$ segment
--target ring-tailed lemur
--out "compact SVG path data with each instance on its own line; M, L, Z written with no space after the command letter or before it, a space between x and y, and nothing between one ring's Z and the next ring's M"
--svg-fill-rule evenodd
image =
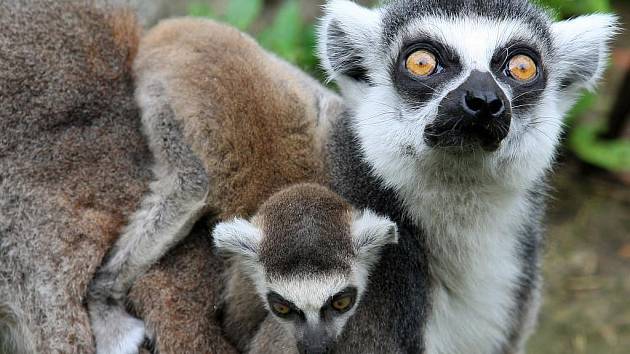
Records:
M593 87L606 67L609 43L616 30L616 17L602 13L554 23L545 11L525 0L394 0L372 11L347 0L330 1L319 30L319 54L330 78L337 82L350 110L334 124L329 144L329 162L333 189L357 207L368 207L399 222L401 245L409 236L419 241L430 270L426 301L417 304L401 290L397 298L382 301L381 306L408 307L407 326L394 325L402 337L417 338L417 329L423 329L420 345L430 354L522 353L524 342L534 327L540 299L540 252L542 245L541 220L544 209L545 177L552 164L560 135L563 117L579 96L581 89ZM379 329L387 324L361 326L359 308L346 329L347 352L372 352L369 341L378 346ZM374 274L378 274L397 257L397 252L384 255ZM417 343L401 341L403 352L419 352ZM381 295L367 291L364 304Z
M219 220L237 216L248 217L275 191L287 185L305 181L316 182L324 180L322 163L323 135L329 125L326 116L332 115L340 104L339 98L293 67L262 50L250 37L233 29L210 21L197 19L181 19L163 21L143 38L134 65L137 101L142 111L142 125L155 161L154 170L155 180L146 196L90 286L88 305L98 353L134 353L144 338L143 324L125 312L123 302L127 292L135 280L189 232L194 223L206 213Z
M369 210L357 211L340 197L320 185L304 184L290 187L275 194L265 202L251 220L238 219L218 224L213 231L214 242L219 251L228 253L233 263L229 276L238 278L248 277L258 295L270 314L268 321L278 321L279 333L270 334L271 338L254 338L247 349L249 353L280 353L284 351L311 353L327 353L331 351L346 322L353 314L366 288L370 270L377 261L384 245L397 243L396 225L388 219L376 215ZM224 316L235 316L225 319L227 329L233 327L228 323L242 320L242 313L250 312L251 308L242 303L228 304L229 311ZM229 289L233 297L240 291L251 291L252 286L246 286L241 289ZM235 342L242 341L241 333L235 333ZM289 343L282 342L285 337L293 338Z

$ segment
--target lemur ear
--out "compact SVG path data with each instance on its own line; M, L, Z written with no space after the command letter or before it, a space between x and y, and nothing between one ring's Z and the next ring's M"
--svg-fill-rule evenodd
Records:
M213 241L215 246L220 252L224 252L228 254L237 255L249 259L256 259L258 256L259 247L263 233L253 224L243 219L236 218L231 221L223 222L216 225L212 233Z
M556 63L560 75L561 89L570 94L576 94L583 88L592 89L601 77L607 65L610 43L618 31L618 20L616 16L607 14L593 14L555 23L552 27L555 49L558 56Z
M351 230L355 252L359 258L359 261L370 266L377 261L381 251L384 246L390 244L394 244L398 242L398 230L396 224L386 217L380 216L368 209L366 209L360 212L355 210L351 227Z
M367 83L368 79L367 72L367 58L374 49L380 26L380 14L376 11L365 8L350 1L342 0L334 0L327 3L318 31L318 52L322 65L327 72L331 81L335 80L343 86L344 81L359 83Z

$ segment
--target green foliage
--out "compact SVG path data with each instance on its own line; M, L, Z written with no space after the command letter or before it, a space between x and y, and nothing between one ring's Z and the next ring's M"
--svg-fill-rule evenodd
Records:
M602 130L600 125L594 124L582 123L574 127L569 139L569 147L583 160L591 164L611 171L622 172L630 172L630 141L619 140L615 141L604 141L597 138Z
M263 0L231 0L228 5L224 18L225 21L242 30L247 30L261 12L263 3Z
M307 24L302 18L300 6L300 0L286 0L278 10L269 26L261 31L256 37L263 47L277 54L283 58L299 66L303 69L317 76L321 74L317 68L317 59L315 55L315 28L313 24ZM198 2L190 4L188 10L189 15L214 19L228 23L242 30L248 30L262 12L263 0L230 0L224 14L217 15L213 9L205 3Z
M541 4L546 7L553 9L558 13L561 18L567 18L569 17L587 13L600 12L611 12L610 0L536 0Z

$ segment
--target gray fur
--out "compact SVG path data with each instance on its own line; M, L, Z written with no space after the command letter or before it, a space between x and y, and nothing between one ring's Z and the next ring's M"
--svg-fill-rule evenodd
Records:
M9 305L9 312L0 317L1 336L18 335L23 350L30 353L88 353L93 351L94 345L88 316L83 303L87 286L103 256L132 212L149 179L148 163L150 156L142 137L133 92L130 64L138 35L132 15L118 9L97 6L81 1L0 1L0 126L0 302Z
M88 302L98 353L111 353L125 337L130 335L132 328L120 327L127 321L132 321L127 315L123 305L124 297L138 276L143 274L171 248L187 235L204 211L208 185L207 176L202 164L183 140L179 125L173 118L173 114L158 78L147 78L138 83L139 101L142 111L142 120L145 133L155 160L154 171L155 180L150 186L150 192L143 200L139 210L135 212L125 230L110 253L106 263L101 267L90 286ZM139 346L144 339L144 334L135 345Z
M0 302L0 354L27 354L35 352L34 341L33 336L24 320L24 316L18 308L7 303Z

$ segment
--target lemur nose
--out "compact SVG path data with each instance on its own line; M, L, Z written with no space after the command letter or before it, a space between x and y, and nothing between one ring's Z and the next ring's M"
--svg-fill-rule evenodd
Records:
M491 118L496 118L501 116L505 110L505 106L503 100L498 97L496 93L492 92L470 91L466 91L463 97L462 104L465 112L475 117L480 118L484 116L488 116Z

